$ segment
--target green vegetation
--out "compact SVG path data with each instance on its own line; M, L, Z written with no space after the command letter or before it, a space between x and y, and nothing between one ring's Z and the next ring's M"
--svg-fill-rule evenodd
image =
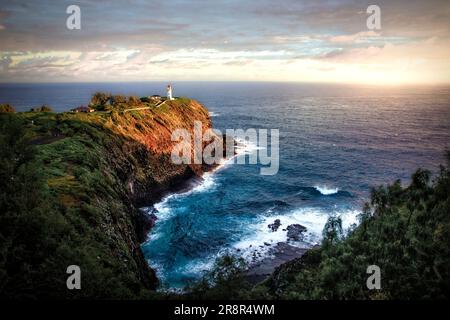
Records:
M195 297L222 298L299 299L441 299L450 297L450 152L447 167L442 167L438 176L431 182L430 172L420 169L413 174L411 184L404 189L398 181L385 187L381 186L372 190L370 203L366 204L360 218L360 225L344 237L340 217L331 217L325 226L323 234L324 238L320 248L310 250L303 256L281 266L266 280L254 287L242 280L242 273L236 272L236 264L228 263L230 270L228 280L211 281L210 277L193 286L192 293ZM366 282L369 276L366 272L368 265L378 265L381 269L381 290L367 290ZM223 268L223 263L211 274Z
M109 106L111 112L77 113L28 112L22 113L1 112L0 120L0 298L123 298L278 299L375 299L448 298L450 287L450 161L432 181L430 172L420 169L415 173L409 186L403 188L399 181L387 186L373 189L370 202L365 206L360 217L360 225L344 236L339 217L331 217L324 228L322 247L308 251L303 257L282 265L266 280L254 286L246 281L245 266L242 260L228 256L222 257L200 282L191 284L184 295L154 293L158 281L138 248L151 222L136 208L158 197L161 190L194 173L195 168L172 165L166 152L172 148L170 136L171 129L182 127L192 129L194 120L209 121L208 113L202 106L186 98L166 102L162 107L139 111L120 112L140 102L137 98L126 98L125 105ZM82 290L66 290L66 268L74 263L82 269ZM381 290L367 290L367 266L375 264L381 268ZM93 102L111 101L106 94L93 97ZM12 110L4 105L0 110Z
M247 299L251 298L250 285L246 280L244 274L246 265L243 259L228 255L226 255L217 259L212 269L204 275L200 281L193 283L187 287L185 298L194 299L212 300L229 299Z
M15 111L14 107L9 104L0 104L0 113L14 113Z
M0 296L10 298L71 298L92 297L129 298L144 295L155 284L150 271L145 277L141 264L145 263L133 249L137 242L133 237L137 212L125 198L122 181L107 158L110 150L120 156L121 139L97 124L82 120L78 115L62 114L45 114L39 115L17 114L11 117L1 116L0 121L1 130L0 181L2 191L0 201ZM80 265L82 272L83 290L68 291L65 285L66 269L71 264ZM57 127L60 135L46 140L40 136L49 134Z
M52 108L51 107L46 105L42 105L42 106L34 108L32 108L31 107L30 112L53 112Z
M152 100L148 97L141 97L140 100L141 102L146 103L150 103L151 101Z
M171 150L170 127L162 131L160 123L176 126L183 125L187 128L193 128L193 119L207 120L207 111L197 103L182 105L172 101L172 109L152 109L123 113L113 108L111 112L81 113L60 113L40 112L0 113L0 255L0 298L55 298L59 299L86 298L152 298L159 295L153 291L157 284L157 279L145 260L139 247L152 223L137 207L150 203L158 194L154 190L161 192L176 180L190 172L185 166L175 166L170 163L170 157L158 152L161 145ZM81 267L82 290L68 290L66 286L68 265L77 265Z
M90 106L98 110L102 110L107 103L109 102L111 95L111 94L104 93L100 92L95 92L97 93L94 93L91 99Z
M92 97L89 106L97 111L113 111L111 110L121 111L132 108L147 107L152 107L155 105L150 99L146 97L140 98L133 96L128 97L121 95L113 95L108 93L96 92Z

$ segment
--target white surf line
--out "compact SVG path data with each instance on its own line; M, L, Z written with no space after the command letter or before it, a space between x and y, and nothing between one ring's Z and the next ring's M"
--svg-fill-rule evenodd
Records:
M250 264L256 263L272 256L271 250L276 247L279 242L288 244L297 248L307 249L320 243L322 239L322 232L324 225L330 216L330 212L327 208L305 207L291 210L290 212L273 215L262 215L258 217L256 221L248 226L247 233L237 241L231 244L230 248L235 250L237 254L246 260ZM345 209L332 212L332 213L342 218L342 227L346 233L352 225L357 223L357 215L361 212L356 209ZM299 241L288 240L287 233L287 226L295 224L299 224L306 227L307 231L303 235L303 239ZM281 224L277 231L271 231L268 225L279 219Z
M238 156L247 152L254 150L254 146L247 144L246 146L245 142L237 142L244 146L240 148L235 147L235 154L229 158L224 159L211 170L203 173L201 176L202 180L198 185L196 185L189 189L182 192L177 192L168 194L161 199L158 203L153 204L153 208L155 208L161 215L155 214L158 218L157 223L159 219L160 221L165 220L171 216L169 210L166 206L167 203L171 198L181 196L186 196L192 193L197 192L201 192L207 188L211 188L214 186L213 175L224 168L233 163L234 159Z

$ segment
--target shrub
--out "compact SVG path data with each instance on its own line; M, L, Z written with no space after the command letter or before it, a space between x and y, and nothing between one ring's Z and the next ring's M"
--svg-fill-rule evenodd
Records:
M198 281L191 284L187 289L187 297L192 299L205 299L209 300L214 299L248 299L250 285L246 280L244 275L246 267L245 261L241 258L233 256L227 254L221 257L216 260L212 269L208 272Z
M112 103L115 106L117 106L121 104L126 104L127 102L127 98L125 96L121 95L115 95L111 97Z
M42 105L42 106L34 108L32 108L31 107L30 112L53 112L52 108L51 107L46 105Z
M134 106L139 105L141 104L141 100L138 98L134 96L130 96L128 99L128 104Z
M94 93L91 99L90 104L95 107L98 106L104 106L108 102L111 97L111 94L99 92L95 92L97 93Z
M14 107L9 104L0 104L0 113L14 113L15 111Z

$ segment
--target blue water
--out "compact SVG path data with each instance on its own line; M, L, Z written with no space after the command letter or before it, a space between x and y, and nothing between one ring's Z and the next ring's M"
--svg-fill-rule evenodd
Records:
M354 223L364 201L368 198L370 187L400 179L406 183L414 170L420 166L436 171L444 159L444 151L450 148L450 87L414 87L392 88L338 85L267 83L221 83L181 82L174 84L174 95L188 96L199 100L211 111L214 127L219 129L256 128L278 129L280 133L280 166L278 174L271 176L260 175L259 165L227 164L214 173L205 175L204 183L187 193L172 195L156 205L158 220L142 249L149 262L156 270L165 287L183 287L188 281L196 279L224 252L242 254L246 259L263 258L271 246L286 239L286 233L281 228L276 232L270 232L267 225L277 218L281 220L282 228L293 223L300 223L308 228L307 241L310 245L319 242L322 228L328 216L332 214L341 215L346 228ZM50 105L57 111L63 111L88 102L90 95L96 91L138 95L163 94L165 83L150 83L100 84L30 84L10 85L0 84L0 103L9 102L21 111L44 103ZM249 152L256 152L250 145Z

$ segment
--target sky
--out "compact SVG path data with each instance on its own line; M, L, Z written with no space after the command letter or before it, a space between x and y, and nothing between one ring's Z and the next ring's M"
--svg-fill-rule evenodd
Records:
M272 0L147 1L141 0L116 1L96 0L74 1L42 1L0 0L0 82L167 81L279 81L361 83L385 85L412 84L450 84L450 0L403 1L357 0L328 1ZM67 15L66 8L70 5L78 5L81 12L81 29L69 30L66 26ZM381 29L370 30L367 26L367 7L374 4L381 8Z

